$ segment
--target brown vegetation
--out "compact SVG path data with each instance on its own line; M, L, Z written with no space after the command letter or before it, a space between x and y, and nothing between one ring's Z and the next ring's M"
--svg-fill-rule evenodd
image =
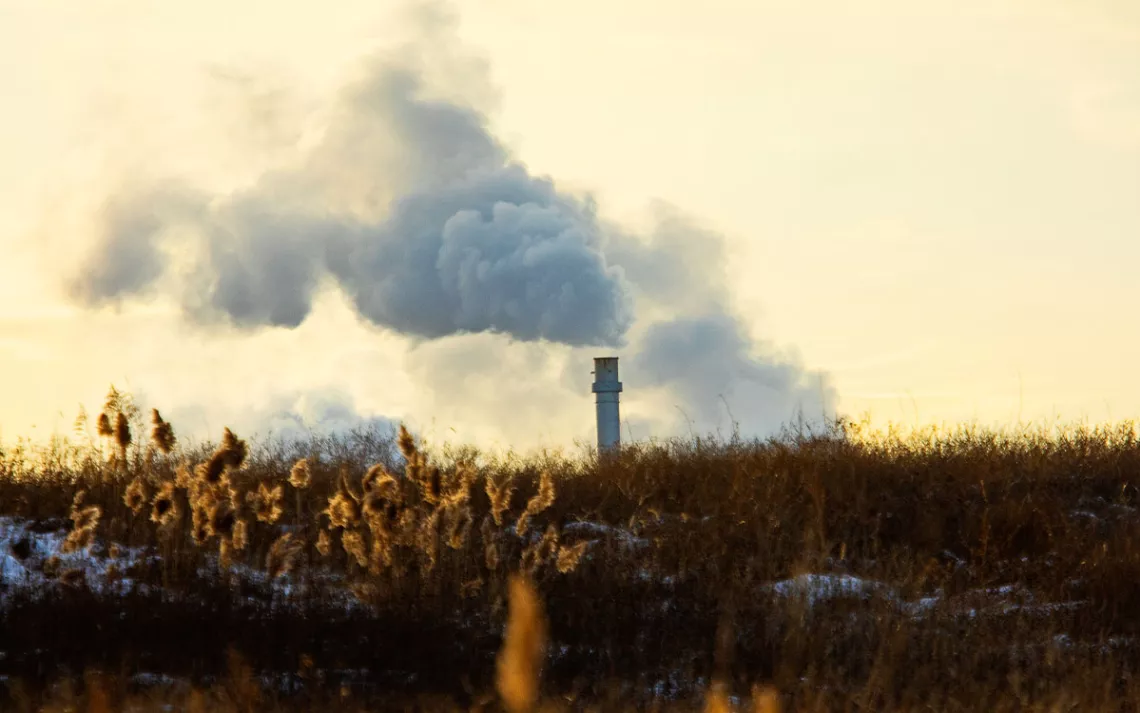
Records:
M760 442L704 440L629 445L617 459L547 455L526 460L428 448L403 429L294 443L246 442L227 429L220 444L190 444L154 411L150 443L127 396L113 392L89 445L61 441L37 450L21 442L0 452L0 517L13 534L0 596L0 675L7 676L9 707L87 705L101 710L146 709L145 700L204 710L319 708L542 710L549 709L991 711L1127 710L1134 703L1140 638L1140 443L1134 426L869 433L846 421L822 435L796 435ZM139 671L173 677L158 690L138 680Z

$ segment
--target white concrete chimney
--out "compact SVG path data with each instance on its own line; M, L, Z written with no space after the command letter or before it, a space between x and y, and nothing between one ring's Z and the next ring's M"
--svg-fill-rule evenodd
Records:
M618 357L602 357L595 359L594 382L591 390L596 394L597 439L599 452L620 448L620 418L619 395L622 390L622 385L618 378Z

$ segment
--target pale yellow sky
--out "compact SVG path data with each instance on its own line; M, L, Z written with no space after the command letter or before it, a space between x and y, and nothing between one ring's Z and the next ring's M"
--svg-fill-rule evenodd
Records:
M477 82L462 88L490 109L494 130L535 172L595 194L605 215L639 227L653 200L664 200L727 236L732 294L755 337L831 374L843 412L908 422L1140 417L1140 280L1140 5L1125 1L1007 0L656 3L646 2L471 0L457 4L461 35L485 61L493 94ZM330 387L349 392L361 413L392 415L464 440L529 445L592 437L592 398L562 376L562 368L590 370L590 350L552 349L540 359L530 346L459 337L409 352L403 339L364 327L332 289L296 332L204 336L179 323L171 305L155 304L95 316L70 306L58 295L58 278L88 240L88 214L114 184L174 176L221 192L249 182L313 133L329 100L363 54L403 40L401 26L373 2L179 3L0 0L0 270L0 439L68 427L79 402L95 407L112 380L162 407L197 414L190 429L261 423L259 405ZM468 349L502 369L541 363L544 374L503 389L489 371L458 391L427 390L450 349ZM669 405L627 392L627 414L647 414Z

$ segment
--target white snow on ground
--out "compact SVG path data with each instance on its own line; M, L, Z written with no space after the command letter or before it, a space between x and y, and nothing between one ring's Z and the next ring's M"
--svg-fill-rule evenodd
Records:
M869 600L876 598L894 603L902 613L917 619L937 613L970 618L1018 614L1040 617L1087 606L1087 601L1041 602L1029 591L1015 584L975 590L949 597L940 592L909 601L888 583L848 574L815 574L809 573L765 585L762 589L782 598L804 601L810 610L838 600ZM86 586L99 593L126 593L136 584L126 576L108 577L108 570L113 564L124 572L137 563L158 561L158 557L140 548L122 548L117 559L108 558L104 547L64 554L60 552L67 533L66 528L43 532L33 531L28 521L3 515L0 519L0 606L12 590L35 592L63 586L58 580L43 575L43 564L54 555L60 559L60 571L79 568L87 576ZM565 525L562 532L564 541L588 540L592 546L605 542L634 549L650 547L650 541L625 528L592 521L579 521ZM304 592L300 582L289 574L271 581L263 569L234 563L227 572L236 584L240 582L263 586L272 592L274 604L285 604ZM332 596L338 605L350 610L365 606L344 586L343 578L331 572L310 574L304 582L320 587L325 597ZM675 583L674 578L643 567L634 574L640 580L658 580L667 586ZM22 541L28 543L29 555L22 560L13 553L12 546ZM207 566L212 572L201 572L207 576L217 573L217 562L215 557Z
M592 542L596 542L609 539L629 548L643 548L651 545L648 539L634 535L630 530L603 523L584 520L565 524L562 529L562 537L577 535Z
M134 581L124 576L108 577L109 570L113 564L124 572L130 567L147 559L143 549L121 547L118 559L93 554L91 550L62 553L61 548L67 535L65 528L46 532L33 532L28 522L4 515L0 519L0 582L6 590L40 590L46 585L62 586L58 581L48 578L42 571L44 563L53 556L59 557L59 572L78 569L85 573L88 587L97 592L127 592L134 586ZM12 546L25 540L29 547L29 556L23 561L13 553Z
M769 585L770 590L782 597L791 598L804 598L809 607L814 607L820 603L839 598L868 598L880 592L893 597L893 589L882 583L849 575L804 574Z
M904 613L916 619L921 619L938 609L948 614L970 617L1018 614L1043 617L1063 611L1079 609L1088 605L1088 601L1052 602L1038 602L1032 592L1016 585L1011 585L973 590L947 598L940 592L911 601L904 599L890 584L845 574L803 574L796 577L769 584L764 588L783 598L804 600L810 609L841 599L855 599L868 600L875 596L894 603Z
M43 573L44 562L54 556L59 558L59 572L78 569L86 574L86 586L96 593L126 593L136 586L143 591L150 590L150 585L137 583L123 574L111 577L108 571L115 565L122 574L137 564L161 560L157 554L147 554L145 549L121 547L117 558L111 559L99 544L85 551L62 553L61 549L67 534L66 528L44 532L33 532L29 522L4 515L0 520L0 606L8 594L14 590L33 594L64 586L57 578L50 578ZM256 585L267 585L276 597L287 601L295 594L300 593L296 579L287 575L270 582L265 570L234 563L228 572L234 583L247 582ZM363 606L346 588L332 586L329 593L343 595L336 598L347 609ZM13 553L13 545L26 540L30 554L22 560ZM319 580L322 585L337 584L326 577ZM216 572L216 555L208 566ZM212 575L203 568L199 574Z

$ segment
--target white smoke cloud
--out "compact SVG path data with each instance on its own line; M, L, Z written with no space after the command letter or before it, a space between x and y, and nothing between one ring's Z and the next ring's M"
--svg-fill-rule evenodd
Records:
M472 103L439 94L428 80L442 71L479 86L480 65L455 56L445 18L428 12L423 41L370 60L338 96L320 140L242 190L222 195L166 186L121 191L112 196L93 248L68 284L72 299L91 308L161 294L178 301L187 320L204 327L296 328L310 318L320 285L332 284L367 323L408 338L407 370L439 418L473 423L483 417L502 431L534 438L591 435L587 367L593 348L607 346L622 355L629 430L670 434L721 428L727 403L742 433L770 433L797 415L833 415L836 396L825 375L813 373L754 339L730 303L723 237L667 206L659 206L653 230L638 236L601 218L593 199L560 189L552 178L535 175L490 132L487 116ZM293 429L310 422L281 406L269 422ZM351 423L351 403L335 402L329 413Z

